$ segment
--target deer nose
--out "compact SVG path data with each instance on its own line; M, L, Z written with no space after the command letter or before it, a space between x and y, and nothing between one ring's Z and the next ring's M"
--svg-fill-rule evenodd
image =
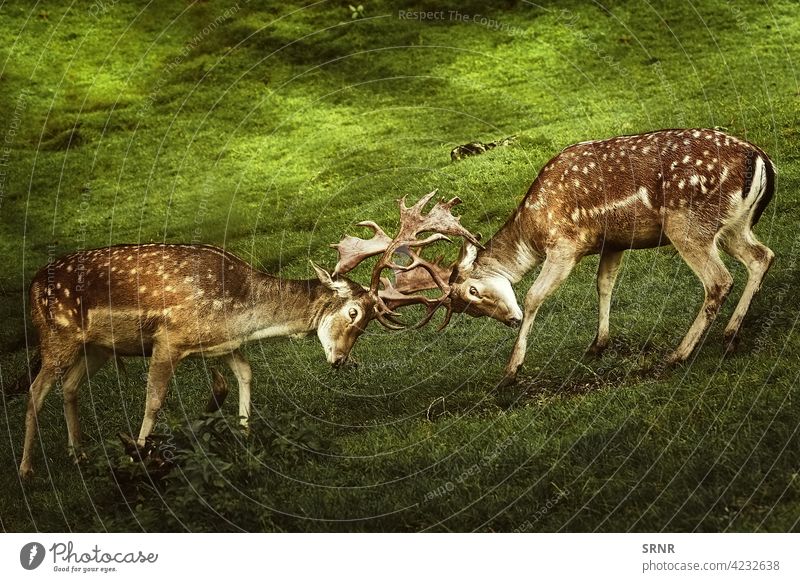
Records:
M508 321L508 325L513 328L518 328L521 323L521 319L517 317L512 316Z
M337 369L341 367L345 362L347 358L348 357L341 355L337 355L334 359L331 364L332 364L333 368Z

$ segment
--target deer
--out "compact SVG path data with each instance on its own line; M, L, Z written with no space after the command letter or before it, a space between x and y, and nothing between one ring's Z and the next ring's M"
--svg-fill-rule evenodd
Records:
M127 244L74 252L52 261L33 275L29 291L32 322L38 334L40 367L29 389L23 454L18 472L26 479L33 474L32 456L42 403L56 381L61 382L70 453L79 459L78 387L113 357L137 356L149 358L145 410L136 445L144 449L167 395L168 385L179 363L187 357L222 358L233 373L239 388L239 416L245 428L250 414L252 370L240 346L250 341L316 332L329 364L338 369L345 364L355 343L373 318L392 331L406 327L398 318L397 308L419 303L435 311L437 301L428 296L398 292L381 273L390 266L398 270L420 267L393 263L392 253L407 254L455 234L478 244L478 240L451 213L459 199L436 203L426 214L424 208L435 194L434 190L409 209L401 199L401 224L396 239L387 238L388 253L376 263L369 288L361 285L337 272L333 274L311 262L317 278L306 280L284 279L259 271L235 255L220 248L203 244ZM338 270L353 270L367 255L356 256L358 250L345 240L341 250L349 255L349 262ZM227 383L215 381L209 411L220 407L227 393ZM423 232L434 233L422 241L416 237Z
M586 352L599 356L610 343L610 311L612 291L625 251L672 245L704 286L703 304L679 346L665 358L668 366L688 359L717 315L732 288L733 279L720 257L719 247L746 267L748 279L723 335L726 354L735 350L745 316L776 254L756 238L753 230L775 192L775 166L761 148L715 129L673 129L578 143L567 147L544 165L515 211L482 249L466 240L454 265L433 264L439 279L448 280L447 322L452 311L477 317L487 316L520 330L498 388L514 385L525 357L528 337L540 306L564 282L583 256L599 254L596 291L600 302L597 334ZM416 270L397 278L396 288L408 294L434 287L428 272ZM541 270L524 298L523 310L518 304L512 287L540 263Z

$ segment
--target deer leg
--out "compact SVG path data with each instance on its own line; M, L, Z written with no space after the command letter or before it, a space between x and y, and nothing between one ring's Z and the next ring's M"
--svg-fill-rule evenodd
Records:
M226 362L231 369L237 380L239 392L239 414L241 425L247 427L250 414L251 400L251 390L252 374L250 365L242 353L238 349L224 356Z
M673 239L673 244L679 253L703 284L705 296L703 305L686 335L676 350L667 358L667 362L671 364L686 360L694 350L705 332L712 323L725 300L733 284L733 279L720 258L715 241L704 245L688 240L682 240L678 243Z
M212 376L212 395L206 408L206 413L212 413L221 409L226 399L229 392L229 388L227 382L221 372L215 368L211 370Z
M26 414L26 426L23 453L19 471L21 478L28 478L33 474L32 461L33 448L38 426L38 416L41 410L43 402L59 375L59 370L57 365L43 357L42 362L42 367L31 385Z
M599 317L598 330L594 340L587 350L590 354L599 355L605 350L609 342L609 322L612 291L616 280L623 256L623 251L605 251L601 254L597 277L597 289L599 301Z
M78 458L78 450L80 443L80 431L78 413L78 390L81 382L85 376L90 376L102 367L108 359L109 355L93 348L87 347L83 358L72 365L65 375L62 386L64 402L64 411L67 425L68 437L68 446L71 454Z
M748 280L733 314L725 329L724 336L724 344L727 352L734 351L742 323L754 296L758 291L767 272L773 263L775 255L770 249L758 241L748 229L745 233L726 239L723 244L724 250L744 265L748 272Z
M145 412L137 443L140 448L145 446L146 438L150 435L155 424L156 418L165 400L168 386L175 369L181 358L170 352L170 348L156 345L153 350L148 374L146 403Z
M504 376L498 387L504 387L514 383L524 360L527 347L527 339L539 308L546 298L555 291L568 276L577 262L577 258L571 254L546 256L540 273L526 295L524 303L524 315L519 334L513 349L511 357L506 367Z

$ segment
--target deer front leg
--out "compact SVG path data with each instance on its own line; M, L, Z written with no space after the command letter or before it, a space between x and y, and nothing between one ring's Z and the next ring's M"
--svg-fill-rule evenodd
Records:
M147 438L151 433L155 424L156 417L164 402L169 382L181 357L171 351L169 347L156 345L153 349L148 375L146 403L145 412L137 443L140 448L145 446Z
M527 347L527 339L535 318L537 311L546 298L555 291L568 276L577 262L577 257L571 254L548 256L544 262L540 273L525 297L523 322L510 359L506 367L503 379L499 382L499 387L506 387L516 382L517 375L523 363Z
M609 342L609 322L612 291L616 280L623 256L623 251L605 251L601 254L597 277L597 289L599 301L599 315L598 330L594 340L587 350L589 354L598 355L605 350Z

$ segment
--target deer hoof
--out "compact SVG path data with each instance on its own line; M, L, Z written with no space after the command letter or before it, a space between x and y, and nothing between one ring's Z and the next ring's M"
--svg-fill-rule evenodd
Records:
M590 346L586 349L586 355L594 357L599 357L604 353L608 346L608 342L599 342L595 339Z
M681 354L677 352L673 352L665 359L665 364L668 366L674 366L680 364L687 358Z
M72 450L70 454L75 464L81 464L87 461L88 457L85 452Z
M497 385L497 389L501 389L513 386L517 381L517 373L511 374L506 374L500 381Z
M736 352L739 346L739 335L735 332L726 332L723 339L724 353L727 356L731 355Z
M20 478L24 481L30 481L35 473L31 467L20 467L19 474Z

